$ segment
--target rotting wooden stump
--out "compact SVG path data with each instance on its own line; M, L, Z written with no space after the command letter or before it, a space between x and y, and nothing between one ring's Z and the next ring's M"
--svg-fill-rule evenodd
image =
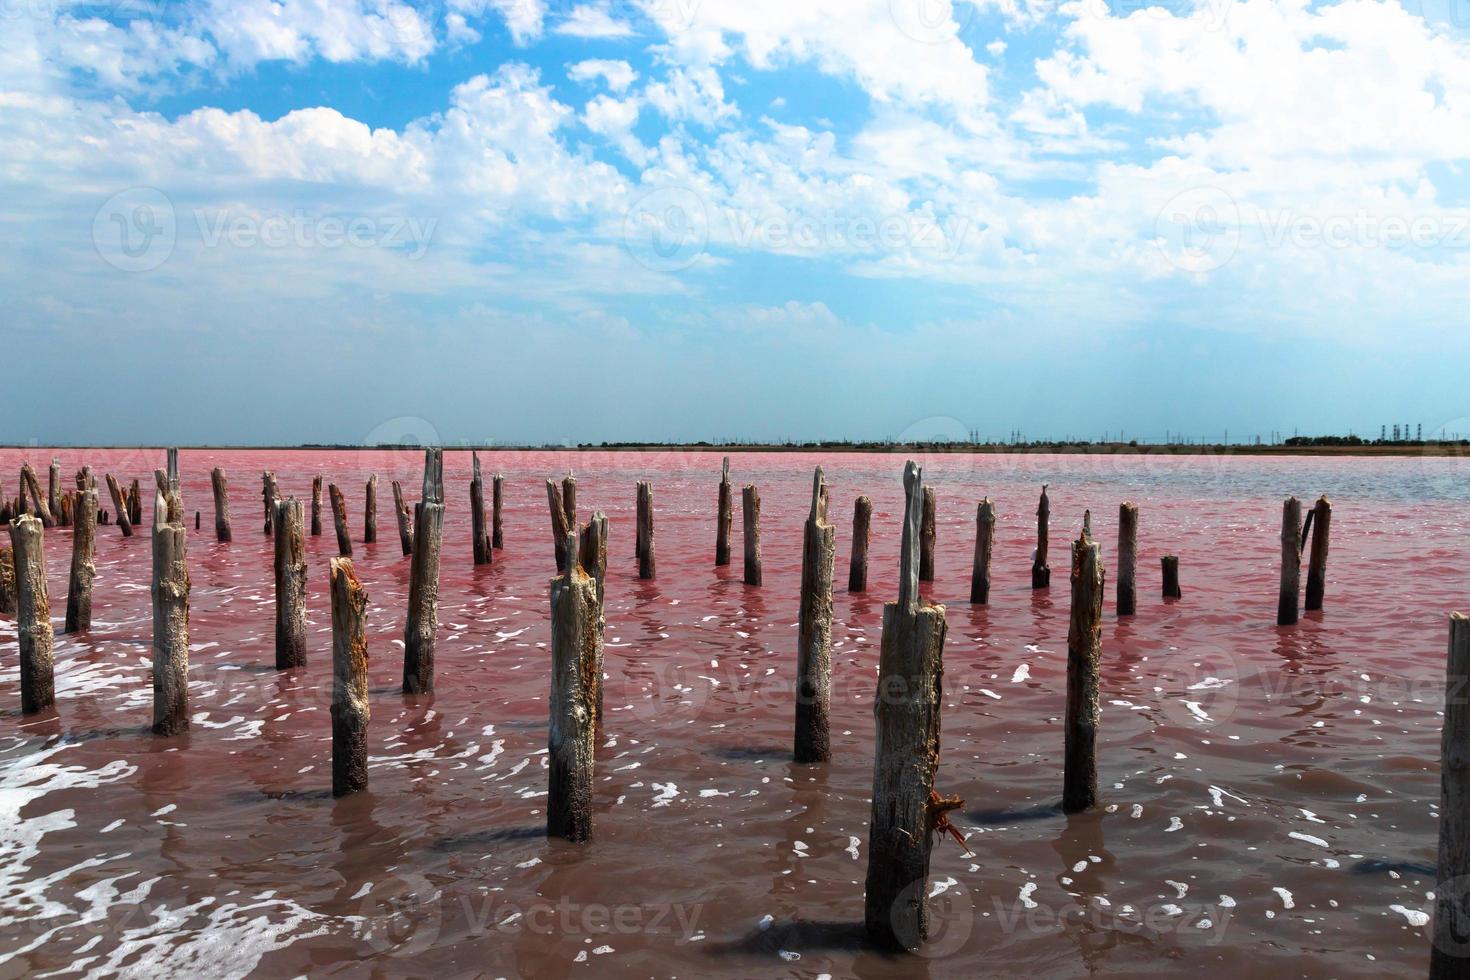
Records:
M46 500L41 494L36 475L29 463L22 464L21 476L23 487L23 497L29 493L33 513L39 516L44 528L53 528L56 524L56 520Z
M919 576L920 581L934 582L935 573L934 553L937 531L937 501L933 486L924 486L923 493L920 540L920 553Z
M268 537L273 534L273 525L275 509L275 505L280 498L276 475L271 471L263 471L262 476L262 497L264 512L264 534Z
M864 593L867 587L868 557L872 507L870 498L862 494L855 501L853 521L853 535L850 558L848 590L851 593Z
M485 503L484 486L479 457L477 452L472 452L472 477L470 488L473 564L477 566L491 564L493 559L493 548L487 526Z
M976 529L976 541L972 571L971 592L970 600L972 604L987 605L991 582L991 566L996 518L994 505L990 498L986 497L977 505Z
M353 553L347 514L345 499L339 488L336 484L330 484L328 490L339 551L339 557L351 557Z
M16 616L17 604L15 566L13 548L9 545L0 546L0 615Z
M232 542L232 531L228 497L228 482L225 470L216 466L211 472L211 480L215 511L215 527L217 542Z
M549 712L547 834L578 843L592 839L592 810L596 693L588 682L596 673L602 639L596 582L580 564L576 532L569 532L563 546L569 560L567 569L550 583L552 678Z
M1308 518L1312 528L1310 553L1305 591L1304 608L1308 611L1320 611L1323 607L1326 570L1328 558L1331 515L1331 505L1326 495L1322 495L1315 504Z
M1064 765L1062 809L1067 813L1081 812L1097 803L1096 739L1099 720L1101 636L1102 606L1105 582L1105 571L1099 547L1084 532L1074 544L1071 573L1071 604L1068 639L1067 690L1064 723Z
M305 612L306 608L307 570L303 510L299 501L293 497L277 503L274 518L274 566L276 601L275 645L275 666L277 671L305 667L307 644Z
M323 476L319 474L313 477L311 504L311 536L320 536L322 532L322 504Z
M567 476L562 480L562 499L567 529L574 531L578 528L577 513L577 481L573 474L569 471Z
M339 797L366 789L368 785L367 733L370 716L368 693L368 648L364 617L368 597L355 575L351 559L335 558L330 560L330 585L332 624L333 684L330 711L332 726L332 792Z
M502 473L496 473L492 478L492 547L496 549L503 549L503 526L502 521L503 487L504 478Z
M137 527L141 525L143 516L141 487L139 479L133 479L128 496L129 518L132 526Z
M1277 621L1277 625L1291 625L1298 623L1299 611L1298 606L1299 598L1301 541L1301 503L1293 495L1284 502L1281 537L1282 558Z
M640 518L637 534L637 544L639 571L639 578L645 580L654 579L656 572L654 511L653 488L651 482L641 480L638 484L638 513Z
M1116 592L1116 615L1121 616L1136 615L1136 575L1138 507L1131 502L1125 501L1120 504L1119 515L1118 562Z
M433 693L434 687L434 667L439 589L440 554L444 512L442 466L442 449L428 449L426 453L423 497L415 509L414 532L407 614L404 635L403 692L407 694Z
M53 628L51 624L44 552L44 524L39 518L31 515L21 515L10 523L12 573L14 578L16 622L19 650L21 709L24 715L53 709L55 697L54 681Z
M120 529L123 537L131 537L133 533L133 522L130 518L130 509L127 501L117 481L113 475L108 473L105 478L116 516L116 522Z
M188 627L190 580L187 564L185 528L172 512L179 504L166 501L162 491L156 496L152 543L153 685L153 733L163 736L173 736L188 730L190 723L187 704L188 658Z
M831 704L832 589L835 560L836 527L827 522L828 492L821 467L816 467L809 516L805 525L798 630L797 691L795 717L794 758L797 763L815 763L828 761L831 755L829 723Z
M378 478L377 474L371 474L365 488L365 508L362 540L364 544L376 543L377 535L377 496Z
M605 633L605 585L607 562L607 545L608 521L602 511L596 511L588 523L581 528L579 544L578 559L582 568L596 583L599 640L595 662L588 683L593 695L596 719L601 723L603 716L603 637Z
M1032 571L1032 589L1050 588L1050 569L1048 563L1049 520L1050 506L1047 490L1049 485L1043 484L1037 511L1037 543L1034 553Z
M554 547L554 555L557 572L562 573L566 571L567 566L566 539L572 529L567 520L563 496L563 487L558 481L549 478L545 481Z
M742 490L743 528L743 545L744 557L743 580L746 585L758 586L762 585L762 561L760 537L760 509L761 505L759 491L755 485L745 485Z
M62 526L66 526L65 518L66 518L60 486L61 478L61 467L59 458L53 457L48 469L48 485L47 502L51 513L61 521Z
M96 523L98 510L96 488L77 491L76 498L71 560L64 631L69 634L89 630L91 626L93 585L96 575L94 557Z
M1441 741L1438 857L1429 977L1433 980L1460 980L1470 975L1470 751L1466 751L1470 743L1470 619L1457 611L1450 616L1445 695Z
M906 499L902 536L898 600L884 605L878 684L874 705L876 740L864 920L866 938L881 949L916 949L927 939L929 918L926 904L932 839L946 810L960 806L959 800L944 800L934 790L939 758L944 644L947 628L944 606L927 604L920 598L918 573L922 510L922 470L910 460L903 471Z
M1179 576L1179 558L1174 555L1166 555L1161 557L1162 585L1162 598L1167 599L1182 599L1182 592Z
M392 486L397 526L403 555L410 556L413 552L413 532L411 512L404 498L400 482L394 479Z
M722 475L718 490L717 511L717 526L715 550L715 563L717 567L730 565L731 533L733 517L733 493L729 478L729 456L724 456L722 464Z

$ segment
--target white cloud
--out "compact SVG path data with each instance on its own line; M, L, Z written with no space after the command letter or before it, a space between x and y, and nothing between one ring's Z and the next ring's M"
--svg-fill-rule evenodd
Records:
M604 5L579 4L571 10L568 15L554 30L557 34L587 39L616 39L630 37L633 33L631 26L625 22L612 17Z
M542 36L547 8L546 0L448 0L448 5L451 10L462 15L478 17L493 9L502 17L516 44L524 46Z
M602 78L609 89L616 93L623 93L639 78L638 74L626 60L589 59L572 64L568 71L568 79L584 83Z

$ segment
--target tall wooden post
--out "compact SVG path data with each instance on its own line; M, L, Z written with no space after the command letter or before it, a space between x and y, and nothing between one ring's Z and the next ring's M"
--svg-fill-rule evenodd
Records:
M986 497L978 504L976 523L977 531L971 587L971 604L987 605L991 581L990 571L996 519L994 505L990 498Z
M333 684L330 712L332 724L332 780L334 796L343 796L366 789L368 785L367 752L367 732L370 715L368 696L368 649L364 620L367 596L355 575L351 559L335 558L330 561L330 585L332 620Z
M277 502L273 523L275 528L274 547L274 565L276 596L275 665L278 671L306 666L307 641L305 615L307 571L303 514L300 502L293 498Z
M1050 510L1049 498L1047 494L1048 485L1044 484L1042 490L1037 511L1037 544L1033 561L1032 576L1032 589L1049 588L1050 578L1050 569L1048 563L1049 514Z
M729 456L723 457L721 481L718 490L717 515L717 529L715 551L715 566L727 566L730 562L730 554L733 500L732 487L729 478Z
M70 572L65 621L65 633L83 632L90 629L92 608L92 589L95 576L94 550L97 513L97 491L93 488L77 491Z
M1435 891L1430 980L1460 980L1470 975L1470 751L1466 751L1470 743L1470 619L1457 611L1450 616L1445 699L1441 738L1439 828L1437 876Z
M760 541L760 498L758 488L754 485L744 485L742 492L743 523L744 574L743 579L746 585L760 586L762 582L762 559Z
M562 499L566 524L569 531L574 531L578 528L577 515L577 482L573 474L569 471L567 476L562 480Z
M11 555L15 586L22 714L30 714L50 710L54 705L54 687L53 628L51 624L44 552L43 522L35 516L21 515L10 523Z
M1182 599L1182 592L1179 577L1179 560L1177 556L1171 555L1161 556L1162 584L1162 594L1164 599Z
M944 643L947 631L944 606L927 604L920 598L918 573L922 512L922 470L910 460L904 470L906 502L901 549L898 601L884 605L878 684L874 707L876 739L864 921L867 940L884 949L916 949L928 936L928 878L932 838L945 812L961 805L957 799L941 799L934 790L939 751Z
M1117 616L1127 616L1136 614L1136 572L1138 507L1131 502L1124 500L1119 509L1118 572L1116 591Z
M596 671L601 643L600 616L596 581L587 574L579 561L577 533L569 531L561 549L567 556L567 569L551 581L552 667L548 741L549 757L547 835L584 843L592 838L592 794L596 708L596 693L591 680Z
M215 511L215 526L217 542L232 542L232 531L228 499L228 483L225 471L216 466L211 473L211 479Z
M323 476L319 474L313 477L311 504L311 535L316 536L322 535L322 502Z
M579 561L583 569L595 581L598 606L598 625L599 639L594 667L589 683L593 692L596 719L600 722L603 717L603 637L605 633L605 582L607 562L607 544L608 522L604 513L598 510L580 532Z
M413 552L413 533L411 513L403 496L401 485L399 481L393 480L392 487L397 525L403 556L410 556Z
M61 476L61 467L59 458L53 458L48 469L48 506L53 516L64 517L63 508L63 503L60 486Z
M178 501L168 502L160 491L155 500L154 524L152 528L153 686L154 690L153 733L169 737L188 730L190 722L187 704L188 654L188 616L190 585L186 551L186 531L176 512Z
M410 573L409 605L405 633L403 692L410 694L432 693L434 687L434 662L437 621L441 541L444 512L442 466L442 449L428 449L426 455L423 497L415 509L414 534Z
M567 554L565 548L567 536L572 530L567 521L562 485L554 479L546 479L546 488L554 546L554 556L558 573L564 573L567 568Z
M638 484L640 511L642 522L638 532L638 545L639 577L644 580L653 579L656 571L655 554L655 539L653 490L651 482L643 481Z
M366 485L365 492L365 508L363 534L363 544L376 543L377 494L378 480L377 474L372 474Z
M1301 502L1292 495L1284 503L1281 535L1282 549L1282 558L1277 625L1291 625L1298 622L1298 618L1301 542Z
M472 478L470 488L473 562L476 566L490 564L493 559L493 551L490 536L487 530L483 481L478 453L472 451Z
M16 616L17 611L16 574L13 549L10 545L0 546L0 615ZM9 520L5 524L9 527Z
M835 527L827 522L828 492L822 469L818 466L815 471L810 512L805 527L798 631L797 690L795 721L794 758L797 763L827 762L831 757L829 726L831 685L832 584L835 561Z
M862 494L856 499L854 508L852 550L851 549L848 590L851 594L866 592L868 564L868 553L872 508L870 498Z
M923 499L920 542L920 566L919 577L921 581L934 581L935 570L934 555L936 537L937 503L933 486L924 486L923 491Z
M492 547L496 549L503 549L503 528L502 519L503 485L504 478L502 473L496 473L492 478Z
M130 518L130 509L127 501L117 481L113 475L108 473L105 478L116 516L116 522L120 529L123 537L131 537L133 533L133 523Z
M272 536L275 509L275 505L280 498L276 475L271 471L264 471L262 475L262 496L264 511L264 534L268 537Z
M1313 525L1304 606L1307 611L1317 611L1323 608L1326 569L1328 558L1331 512L1331 505L1326 495L1322 495L1313 507Z
M333 482L328 488L330 502L333 514L334 524L339 550L339 556L346 557L351 557L353 553L347 514L345 499L337 485Z
M1072 594L1068 640L1067 695L1064 723L1064 766L1063 811L1069 813L1079 812L1097 804L1096 736L1099 720L1101 633L1101 613L1105 579L1105 571L1099 547L1084 532L1074 544L1071 577Z
M38 482L34 471L28 462L22 465L21 475L23 487L23 497L28 493L30 497L33 512L39 516L42 522L43 528L53 528L56 524L56 520L46 500L41 494Z
M132 526L136 527L141 526L143 513L142 506L142 497L139 479L133 479L129 493L129 515Z

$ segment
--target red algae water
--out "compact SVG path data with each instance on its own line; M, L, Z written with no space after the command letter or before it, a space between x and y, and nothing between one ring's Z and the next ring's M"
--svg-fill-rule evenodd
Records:
M933 941L915 956L881 956L860 942L874 741L872 709L883 603L896 595L902 456L734 453L731 482L761 487L764 586L742 584L738 494L731 566L713 566L718 453L485 453L484 471L505 473L505 545L488 568L471 564L468 453L448 451L435 695L400 694L408 568L395 531L390 480L418 498L421 451L182 451L184 508L204 515L191 539L189 734L151 736L149 538L99 526L93 631L61 636L71 536L65 528L45 532L56 658L56 713L21 718L14 621L0 624L0 976L69 976L946 977L1204 972L1208 975L1419 976L1428 970L1447 612L1468 605L1470 466L1464 460L933 455L919 459L938 494L937 580L922 591L948 609L939 790L967 801L956 817L972 852L939 839L932 860ZM547 841L548 583L555 566L544 479L576 470L580 513L610 516L604 726L598 737L593 844ZM308 666L274 671L271 542L263 535L260 472L308 505L314 473L345 490L371 638L370 791L331 798L329 560L337 551L328 510L322 537L309 537ZM1088 507L1107 569L1097 810L1060 815L1069 551ZM831 764L791 762L801 530L816 464L825 468L839 541L834 602ZM1284 629L1275 625L1282 499L1325 492L1335 505L1325 610ZM150 488L162 451L0 450L0 473L61 458L66 486L82 463ZM1118 502L1139 503L1139 614L1120 622L1113 605ZM968 603L977 501L990 495L998 510L990 606ZM634 553L635 481L655 484L657 580L638 581ZM853 499L874 500L868 594L846 593ZM1050 483L1052 589L1029 588L1040 483ZM229 471L234 543L214 541L209 470ZM378 543L361 544L363 486L379 474ZM1162 554L1180 555L1183 600L1159 599Z

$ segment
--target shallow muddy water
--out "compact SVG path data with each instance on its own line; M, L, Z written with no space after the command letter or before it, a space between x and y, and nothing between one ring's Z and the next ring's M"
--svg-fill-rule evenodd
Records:
M823 977L1077 976L1210 970L1210 975L1419 976L1427 970L1447 612L1468 606L1470 463L1456 459L923 457L939 500L937 580L923 592L948 608L940 791L962 796L972 856L945 840L933 852L935 939L919 956L882 957L859 944L873 752L872 708L882 607L896 592L902 458L877 455L735 454L731 481L761 486L765 585L741 584L738 493L732 566L713 567L719 454L485 453L485 472L505 472L505 545L488 568L471 565L468 453L445 452L447 496L435 696L399 694L408 567L394 529L390 479L418 496L421 452L183 451L185 509L203 511L203 530L191 536L191 733L172 739L151 736L149 539L99 527L93 631L61 636L71 532L45 534L57 659L57 713L21 719L14 623L0 624L0 975ZM549 579L555 571L543 479L576 469L580 512L609 514L605 727L598 740L594 844L579 847L545 839ZM260 471L308 503L313 473L344 486L369 610L371 681L370 792L336 802L330 797L330 623L325 579L335 535L308 538L310 662L297 672L274 671L271 544L261 531ZM1107 567L1099 765L1103 807L1076 817L1059 815L1068 597L1065 554L1088 506ZM801 532L816 463L826 469L838 539L834 626L833 762L801 767L790 760ZM1274 626L1282 498L1323 493L1335 504L1326 609L1287 629ZM66 484L81 463L148 486L162 451L0 450L8 492L22 461L62 460ZM1139 503L1139 614L1120 623L1112 611L1117 504ZM968 604L976 502L989 494L999 511L990 606ZM657 580L638 581L633 553L634 483L655 482ZM861 492L874 502L868 594L845 592L853 500ZM1039 483L1051 483L1053 588L1033 593L1028 577ZM229 470L235 541L214 542L209 469ZM378 543L360 543L364 482L379 473ZM1159 556L1180 555L1183 600L1159 599Z

